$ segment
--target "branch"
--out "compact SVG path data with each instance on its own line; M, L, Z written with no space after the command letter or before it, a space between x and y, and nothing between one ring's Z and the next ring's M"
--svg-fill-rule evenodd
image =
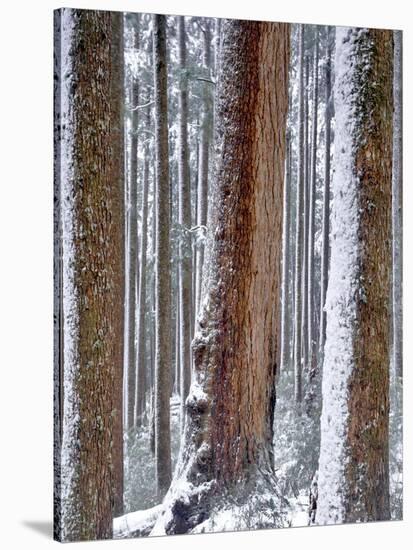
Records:
M131 108L128 110L132 111L137 111L137 110L145 108L150 106L154 104L154 103L153 99L152 101L148 101L147 103L140 105L135 106L137 107Z
M196 80L210 83L215 85L217 83L214 80L201 77L197 77Z

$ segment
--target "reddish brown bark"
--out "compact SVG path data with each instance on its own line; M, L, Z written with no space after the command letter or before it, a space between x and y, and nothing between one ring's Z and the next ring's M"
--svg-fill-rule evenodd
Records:
M217 137L221 154L217 165L210 224L209 245L210 255L206 262L207 293L193 345L196 381L188 398L182 468L176 479L184 475L196 486L207 483L187 499L176 498L172 505L172 518L166 528L168 533L186 532L208 516L212 495L222 495L247 484L254 486L258 476L272 477L272 422L275 399L275 378L278 349L279 296L281 281L282 208L285 146L285 131L288 94L289 25L240 21L225 21L223 30L217 110Z

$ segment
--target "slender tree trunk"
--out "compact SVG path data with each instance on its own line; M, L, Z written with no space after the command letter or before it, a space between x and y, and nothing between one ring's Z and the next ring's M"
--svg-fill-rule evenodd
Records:
M138 175L138 112L135 108L139 105L139 78L132 76L132 101L131 134L130 195L129 226L129 259L128 263L129 271L129 282L128 287L129 291L128 330L128 426L130 430L135 424L135 409L137 378L136 345L136 320L138 277L138 223L137 219L138 203L138 189L137 185ZM137 17L134 32L134 49L139 51L139 20Z
M304 51L304 26L299 24L299 49L298 53L299 61L299 106L298 139L298 168L296 210L296 236L295 259L295 283L294 324L295 335L294 338L294 358L295 380L295 402L299 409L302 399L302 337L301 322L302 300L303 232L303 201L304 179Z
M316 336L313 332L315 325L314 310L315 299L314 270L315 257L314 250L315 224L315 209L317 166L317 147L318 125L318 57L319 53L318 38L318 29L315 38L313 74L312 117L311 163L309 205L308 251L308 325L309 361L310 371L309 369L310 388L310 402L314 397L314 389L313 385L317 373L316 350Z
M65 337L63 355L64 397L61 465L62 473L62 540L71 541L112 538L112 516L122 511L122 412L124 264L123 113L123 23L122 13L64 9L59 11L62 33L62 57L65 61L65 77L61 84L61 114L62 118L61 155L61 200L63 261L63 320Z
M402 339L403 319L402 296L402 230L403 226L402 207L402 31L394 31L394 95L393 150L393 200L392 205L393 233L393 326L393 360L396 374L401 380L403 373L403 361L402 352L403 348Z
M308 242L309 238L308 234L309 230L309 99L308 89L309 87L309 58L307 54L305 57L305 76L304 99L304 158L303 203L303 249L302 272L302 283L303 287L302 294L302 363L304 369L308 370L308 277Z
M183 430L185 400L188 396L191 380L191 313L192 281L191 266L192 262L191 251L191 196L189 166L188 139L188 112L186 50L186 42L185 19L181 15L178 19L178 60L181 73L179 96L179 161L178 165L179 195L179 220L180 228L179 259L180 327L180 346L179 350L181 371L180 381L181 385L181 430Z
M171 477L170 405L171 359L170 325L171 315L171 302L170 245L170 201L168 145L167 69L166 64L166 17L161 15L153 15L153 39L155 106L155 138L156 160L156 294L156 355L155 392L155 454L158 497L162 498L170 485Z
M217 134L222 139L215 181L210 217L208 260L204 266L208 273L208 286L193 345L196 378L187 401L185 433L180 466L165 502L168 513L159 518L168 533L186 533L209 516L212 506L229 491L246 499L246 484L252 491L265 482L275 492L272 455L273 421L279 316L279 296L281 281L282 204L285 151L285 128L288 98L289 25L226 19L223 30L217 113Z
M325 160L324 173L323 196L322 244L321 261L321 284L320 313L319 353L319 360L323 361L323 354L326 332L326 318L325 303L327 290L329 265L330 247L329 237L330 217L330 158L331 136L331 44L330 29L328 26L327 33L327 38L325 70Z
M332 215L332 256L330 281L327 296L327 332L323 370L323 407L321 423L321 440L318 511L320 523L390 520L389 499L389 468L388 464L390 321L389 311L391 256L392 90L393 32L370 29L351 29L338 27L336 31L336 64L335 105L336 119L335 170L332 190L335 198Z
M211 84L207 82L204 83L203 104L203 110L201 122L201 137L199 163L199 176L198 205L197 210L198 216L197 225L205 228L207 223L208 213L208 187L209 157L210 139L212 131L213 108L212 94L210 88ZM202 277L204 258L204 243L199 243L196 263L197 263L196 285L197 295L196 311L199 311L202 289ZM211 34L208 24L203 32L204 42L203 67L205 71L210 70L211 66Z
M283 208L283 240L282 281L282 302L281 325L281 370L287 369L290 363L290 326L291 320L289 316L289 308L290 276L289 270L290 264L290 239L291 197L291 166L290 162L291 152L291 139L287 133L286 142L285 183L284 187Z
M137 406L135 418L137 426L141 426L146 406L146 373L147 369L146 352L146 324L147 308L146 304L147 272L147 249L148 217L148 200L149 178L149 160L150 156L148 140L146 142L144 153L144 167L142 193L141 228L141 247L139 291L138 342L138 368L137 391ZM146 119L146 125L149 130L150 124L150 111L148 107Z

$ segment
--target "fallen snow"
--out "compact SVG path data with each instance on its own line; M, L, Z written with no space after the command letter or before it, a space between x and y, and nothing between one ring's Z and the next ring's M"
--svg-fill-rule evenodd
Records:
M122 538L126 538L145 535L149 533L162 509L162 505L161 504L146 510L141 510L124 515L113 520L113 537L117 539Z

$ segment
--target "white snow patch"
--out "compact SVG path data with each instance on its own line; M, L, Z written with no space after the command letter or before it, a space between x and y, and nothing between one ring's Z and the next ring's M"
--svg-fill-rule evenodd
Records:
M124 515L113 520L113 534L114 538L126 538L136 536L136 532L142 532L150 528L154 524L162 509L162 505L158 505L146 510L141 510Z

